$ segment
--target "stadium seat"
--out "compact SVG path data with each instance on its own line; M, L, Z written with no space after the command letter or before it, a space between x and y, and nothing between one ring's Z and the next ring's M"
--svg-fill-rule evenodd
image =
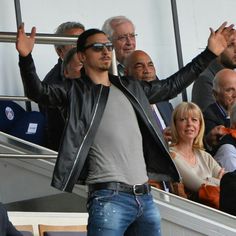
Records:
M20 231L23 236L31 236L35 235L33 233L33 226L31 225L15 225L15 228L19 231Z
M71 225L63 226L47 225L39 224L38 226L39 232L39 236L86 236L87 234L87 226L85 225Z
M0 103L0 131L4 132L11 135L42 146L45 144L45 124L46 120L43 114L37 111L32 111L28 112L18 104L15 102L2 100Z
M9 134L36 144L40 145L44 145L45 139L45 127L44 129L45 123L45 119L44 115L40 112L34 111L30 111L32 112L25 112L13 123L11 127L8 131L7 133Z
M1 99L0 104L0 131L2 131L8 133L8 132L11 127L25 112L25 111L21 106L16 103L12 101L2 101Z

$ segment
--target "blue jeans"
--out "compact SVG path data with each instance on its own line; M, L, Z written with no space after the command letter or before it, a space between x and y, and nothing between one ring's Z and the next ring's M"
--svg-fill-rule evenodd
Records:
M88 236L157 236L161 236L160 223L160 215L158 210L154 202L151 194L137 195L121 192L114 190L98 190L89 194L87 206L89 215L88 224Z

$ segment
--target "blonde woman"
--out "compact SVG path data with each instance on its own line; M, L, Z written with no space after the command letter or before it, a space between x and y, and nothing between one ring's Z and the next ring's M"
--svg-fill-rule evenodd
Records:
M204 150L203 143L203 136L205 127L202 113L200 109L196 104L189 102L181 102L174 110L172 116L171 127L172 137L172 141L170 149L172 156L174 162L183 179L182 179L184 184L187 189L196 194L203 183L219 186L220 179L224 173L224 169L220 167L218 163L214 160L212 156Z

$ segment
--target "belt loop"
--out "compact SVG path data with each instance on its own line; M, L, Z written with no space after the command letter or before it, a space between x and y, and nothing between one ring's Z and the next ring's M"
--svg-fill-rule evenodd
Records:
M120 182L117 182L116 187L116 192L118 195L120 188Z

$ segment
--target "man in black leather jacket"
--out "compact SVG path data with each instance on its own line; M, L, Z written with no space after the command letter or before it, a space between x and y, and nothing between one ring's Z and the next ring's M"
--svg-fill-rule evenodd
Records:
M112 45L105 34L101 30L91 29L86 31L79 36L77 47L78 55L84 66L83 72L80 80L68 81L68 89L46 85L40 81L36 73L31 54L34 45L36 28L33 28L30 37L26 36L23 25L19 28L16 47L20 55L20 60L19 64L24 85L27 96L33 101L60 107L67 107L68 113L66 128L53 175L52 185L61 190L71 192L78 181L89 183L89 192L88 209L89 213L88 230L88 235L114 235L110 232L121 232L115 235L123 235L124 231L128 235L143 235L147 224L151 224L145 235L160 234L160 217L150 196L150 187L144 182L148 181L146 170L160 175L160 179L169 177L177 181L180 177L170 157L168 148L158 127L152 115L149 104L173 98L197 78L200 72L205 69L210 62L224 50L227 44L225 35L228 35L233 26L226 27L223 23L216 33L211 30L207 49L177 73L164 80L147 82L126 77L121 80L117 77L108 74L108 70L111 64ZM137 211L144 207L143 221L140 223L141 218L136 218L137 214L130 219L133 224L126 222L124 226L117 222L120 215L108 217L109 212L105 203L97 205L97 200L104 197L104 190L119 192L119 197L128 197L129 200L133 199L130 205L134 204L133 200L140 198L146 202L145 207L140 205L135 207ZM122 125L115 127L115 122L121 122L113 116L115 130L106 130L109 134L108 139L104 133L105 127L103 122L110 110L115 111L116 109L120 111L117 115L125 115L126 110L121 110L125 108L132 116L132 122L124 119L124 125L135 125L132 131L137 131L139 137L134 136L134 146L142 149L136 153L144 158L134 155L132 159L133 166L125 164L124 160L130 163L131 156L125 156L132 151L137 152L130 143L122 143L110 141L119 134ZM109 105L110 97L115 92L125 104L115 104L116 108ZM115 205L114 211L123 213L121 217L127 216L127 208ZM120 170L125 169L123 176L118 173L114 176L112 171L116 172L116 167ZM106 145L100 137L105 137L108 143L112 143L112 148ZM135 234L133 230L137 230L137 223L140 228L139 234ZM113 159L112 155L120 154L120 159ZM112 120L108 120L107 128L111 128ZM101 226L99 219L106 221L105 225ZM126 130L123 137L130 134L130 130ZM123 177L132 181L120 181ZM93 211L96 207L103 208L97 211ZM101 142L101 151L97 143ZM92 161L97 161L98 165L94 165ZM137 172L134 174L134 167L137 167ZM119 151L114 153L113 149ZM118 228L109 228L118 226ZM104 214L100 215L105 210Z

